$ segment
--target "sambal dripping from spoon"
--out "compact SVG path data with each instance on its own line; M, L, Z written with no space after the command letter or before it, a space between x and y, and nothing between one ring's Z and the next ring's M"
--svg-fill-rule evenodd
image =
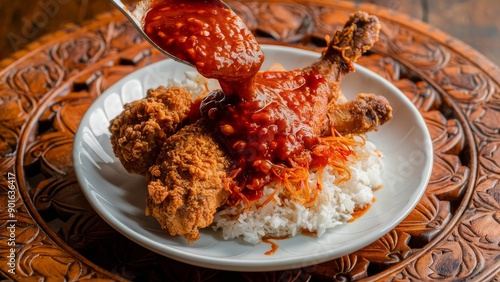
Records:
M195 0L180 1L172 0L151 0L150 9L144 17L144 31L158 46L174 56L189 63L195 67L201 75L218 80L225 94L230 95L242 88L241 84L252 79L260 69L264 59L263 53L254 36L239 17L220 0L209 0L205 1Z

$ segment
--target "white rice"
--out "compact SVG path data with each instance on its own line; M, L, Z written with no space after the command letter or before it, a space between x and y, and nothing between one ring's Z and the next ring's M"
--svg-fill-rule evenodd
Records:
M322 175L323 186L314 202L305 206L287 195L286 189L281 189L281 194L273 196L275 201L270 201L263 206L259 206L272 194L275 188L271 185L264 187L264 194L259 200L252 202L250 209L247 211L244 202L238 206L226 208L215 215L213 226L214 230L221 230L223 238L227 240L242 237L244 241L257 245L265 237L272 237L293 236L300 234L303 230L320 237L329 229L345 223L351 218L355 208L362 208L372 203L374 198L374 191L381 187L382 183L380 175L383 166L382 157L380 153L373 144L367 141L364 146L353 147L356 155L349 159L348 166L352 174L348 181L340 182L341 176L334 170L329 167L325 168ZM309 179L310 187L315 187L317 180L317 173L311 173Z
M210 91L220 89L220 86L217 80L213 79L208 79L202 76L198 73L194 71L184 71L185 79L178 79L171 77L167 78L166 80L161 83L167 87L176 86L184 88L190 92L193 98L197 98L201 95L206 94Z
M226 208L214 215L213 229L222 231L223 238L227 240L241 237L244 241L254 244L260 243L263 237L273 237L294 236L304 231L321 237L327 230L346 223L350 220L355 209L364 207L373 203L374 197L374 191L382 187L381 173L383 166L382 155L372 142L366 141L363 145L353 146L354 153L348 160L347 165L351 174L348 181L338 181L344 177L328 166L322 172L322 187L314 202L305 206L292 198L285 189L281 189L279 194L274 195L274 201L270 201L265 205L261 205L275 191L273 185L266 186L262 197L258 200L252 202L249 211L243 202L238 206ZM178 86L186 88L195 97L220 88L217 80L207 79L195 72L185 72L186 80L171 79L165 82L167 86ZM310 173L309 182L310 187L316 187L317 179L316 173Z

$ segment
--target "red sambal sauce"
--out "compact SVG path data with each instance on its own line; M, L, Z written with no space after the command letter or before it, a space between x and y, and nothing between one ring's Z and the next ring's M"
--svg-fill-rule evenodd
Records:
M153 0L144 20L144 31L158 46L173 55L192 64L204 77L217 79L222 83L238 82L253 76L260 68L264 58L263 52L250 30L248 30L240 18L231 10L226 7L218 0L182 0ZM226 87L226 92L231 90Z
M276 171L271 171L274 165L311 167L315 156L311 153L311 149L318 145L321 132L325 126L329 89L325 77L312 71L292 70L279 72L261 72L257 73L249 89L242 89L237 95L222 97L221 93L211 94L220 97L207 98L208 103L202 103L201 109L205 116L214 121L222 134L223 140L236 159L238 173L235 178L237 186L230 190L237 192L233 196L237 198L242 196L251 201L261 197L262 187L272 181L276 177L280 177Z
M235 98L227 103L223 111L219 125L223 134L226 135L232 149L243 155L259 156L265 160L276 161L280 162L299 157L304 149L308 149L316 144L325 120L326 106L328 102L324 76L304 72L300 70L279 72L261 72L256 75L251 90L241 93Z
M247 200L254 200L262 197L262 188L276 177L276 171L271 171L274 165L285 167L290 166L300 166L309 168L311 164L325 163L316 159L312 149L318 145L318 140L326 119L326 110L329 87L325 78L311 68L304 70L258 72L265 58L255 38L237 15L217 0L153 0L145 19L144 30L158 46L175 56L192 64L204 77L217 79L223 90L210 93L200 104L200 115L217 125L216 129L235 160L235 169L230 172L228 178L232 179L232 200L236 202L243 197Z

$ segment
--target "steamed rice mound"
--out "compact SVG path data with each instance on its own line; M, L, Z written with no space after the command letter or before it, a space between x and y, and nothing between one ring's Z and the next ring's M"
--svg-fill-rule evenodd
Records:
M285 188L273 196L273 200L264 205L262 205L272 194L277 187L271 184L264 187L264 195L258 200L251 202L249 209L244 202L234 207L227 207L215 214L213 226L214 230L221 230L223 238L227 240L241 237L245 241L252 244L259 244L264 237L281 237L288 236L292 237L306 230L308 234L314 234L320 237L329 229L345 223L352 218L353 212L357 209L366 207L374 202L374 191L380 188L382 184L381 175L383 164L381 154L371 142L367 141L362 144L351 147L355 153L348 158L347 166L350 171L350 177L345 181L346 175L339 175L337 171L329 167L325 167L320 178L322 179L322 188L314 201L306 206L295 200ZM318 180L318 174L311 171L308 182L315 187Z

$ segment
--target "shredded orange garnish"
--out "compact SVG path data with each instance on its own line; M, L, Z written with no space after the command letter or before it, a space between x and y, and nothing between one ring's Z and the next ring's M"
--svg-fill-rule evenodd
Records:
M260 206L264 206L272 200L274 201L274 198L278 191L282 190L280 188L282 187L277 187L279 188L274 189L273 193L262 203L258 205Z
M331 39L329 35L325 35L326 46L330 46ZM327 47L325 47L323 52L327 50Z
M276 196L284 188L286 192L295 200L303 205L307 205L314 202L323 186L322 174L327 165L338 174L337 183L347 181L351 178L351 173L346 163L349 157L355 154L353 146L365 144L366 140L362 135L341 135L333 130L331 131L335 133L331 136L321 137L317 145L310 150L310 159L302 157L300 159L290 160L288 165L283 163L277 164L271 163L269 173L272 178L276 188L265 200L259 201L258 206L263 206L274 200ZM259 196L255 199L246 197L243 189L253 190L253 187L247 183L237 183L236 179L243 172L241 168L236 168L230 172L224 181L225 189L231 193L229 205L239 205L242 200L245 204L248 211L252 202L262 196ZM316 172L317 176L316 185L311 186L309 179L311 171Z
M318 169L317 174L317 190L322 190L323 180L322 181L322 176L324 169L324 167L322 167Z

